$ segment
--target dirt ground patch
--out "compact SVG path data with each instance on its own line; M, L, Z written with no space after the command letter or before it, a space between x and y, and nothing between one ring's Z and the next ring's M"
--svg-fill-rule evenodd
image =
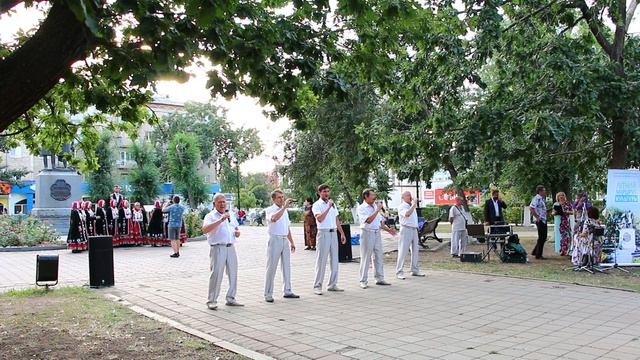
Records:
M208 342L142 316L87 289L81 288L59 288L46 293L40 289L12 292L0 295L0 359L199 359L246 359L246 358L218 347Z
M569 257L563 257L553 251L553 242L547 241L544 251L545 260L536 260L533 256L529 256L529 264L518 264L502 263L493 252L490 261L481 263L463 263L457 258L451 258L449 244L433 252L420 252L420 258L421 268L431 269L440 270L449 270L515 276L538 279L551 280L588 285L611 287L633 290L640 292L640 267L628 268L628 274L615 269L610 270L603 274L597 273L593 275L585 272L575 272L568 268L572 266ZM535 247L536 238L521 238L521 243L529 253ZM467 251L481 252L487 249L485 244L472 244L467 247ZM392 252L386 258L386 262L396 264L397 252ZM433 248L437 244L430 241L429 246ZM407 272L408 258L405 262L405 270Z

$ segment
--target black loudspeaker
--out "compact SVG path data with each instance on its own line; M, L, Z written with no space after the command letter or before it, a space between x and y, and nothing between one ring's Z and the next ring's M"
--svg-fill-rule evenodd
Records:
M113 245L111 236L91 236L89 239L89 263L90 285L91 288L95 288L112 286L115 284L114 279Z
M350 224L341 224L342 228L346 238L346 243L342 244L340 241L340 233L336 231L339 250L339 262L349 262L353 261L351 241Z
M482 262L482 254L478 252L465 252L467 253L462 253L460 257L461 262L468 262L477 263Z
M59 255L37 255L36 262L36 285L41 286L52 286L58 284L58 273ZM47 284L40 284L45 283Z

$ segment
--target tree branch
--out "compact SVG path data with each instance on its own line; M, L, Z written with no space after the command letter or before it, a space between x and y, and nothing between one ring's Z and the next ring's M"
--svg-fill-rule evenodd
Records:
M601 30L604 26L597 18L594 14L591 8L590 9L585 0L576 0L575 5L582 13L582 15L586 21L590 30L596 39L598 43L609 57L612 58L613 53L613 49L611 44L606 38Z
M6 13L19 4L26 2L23 0L0 0L0 14ZM49 0L32 0L32 2L42 2L47 1Z
M625 33L627 33L629 29L630 24L633 19L638 3L637 0L631 0L628 9L627 7L627 12L625 22Z
M533 17L557 3L558 0L554 0L549 3L537 9L533 12L518 19L504 29L503 32L506 32L523 22Z
M56 1L52 5L48 15L36 33L19 48L0 61L0 132L4 130L32 107L49 92L70 69L73 63L86 57L89 50L96 46L95 39L88 28L80 21L76 17L63 1Z
M609 141L607 142L599 145L586 147L581 149L562 152L550 154L547 156L552 157L566 155L581 153L583 153L587 151L592 151L596 149L607 147L611 146L613 143L613 141Z

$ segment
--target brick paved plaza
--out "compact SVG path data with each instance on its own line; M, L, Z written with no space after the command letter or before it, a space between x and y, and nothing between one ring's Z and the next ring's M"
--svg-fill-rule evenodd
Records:
M189 243L183 248L179 259L169 259L170 248L122 248L114 250L116 287L99 291L118 296L133 304L215 337L278 359L477 359L640 359L640 294L629 292L540 281L426 270L427 278L409 277L403 281L394 278L392 265L385 265L387 279L394 285L386 287L372 286L365 290L358 288L358 263L341 264L339 285L347 291L343 293L325 292L321 297L312 293L314 253L302 250L302 228L293 228L299 251L292 256L293 289L302 299L282 299L279 294L272 305L262 301L266 240L266 228L242 227L241 241L238 246L239 270L238 300L247 306L243 308L220 307L216 312L205 307L208 276L208 244L202 241ZM0 253L0 291L31 286L35 277L35 252L21 253ZM60 254L60 278L63 285L82 285L88 283L87 254L72 254L66 251L51 252ZM386 248L392 248L395 243L386 235ZM276 287L281 289L281 279L277 274Z

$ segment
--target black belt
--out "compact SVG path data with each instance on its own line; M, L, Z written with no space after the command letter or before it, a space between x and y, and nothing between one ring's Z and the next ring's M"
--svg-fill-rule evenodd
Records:
M334 232L337 230L335 229L317 229L320 231Z
M209 244L212 246L219 246L230 247L234 245L231 243L227 243L229 244Z

